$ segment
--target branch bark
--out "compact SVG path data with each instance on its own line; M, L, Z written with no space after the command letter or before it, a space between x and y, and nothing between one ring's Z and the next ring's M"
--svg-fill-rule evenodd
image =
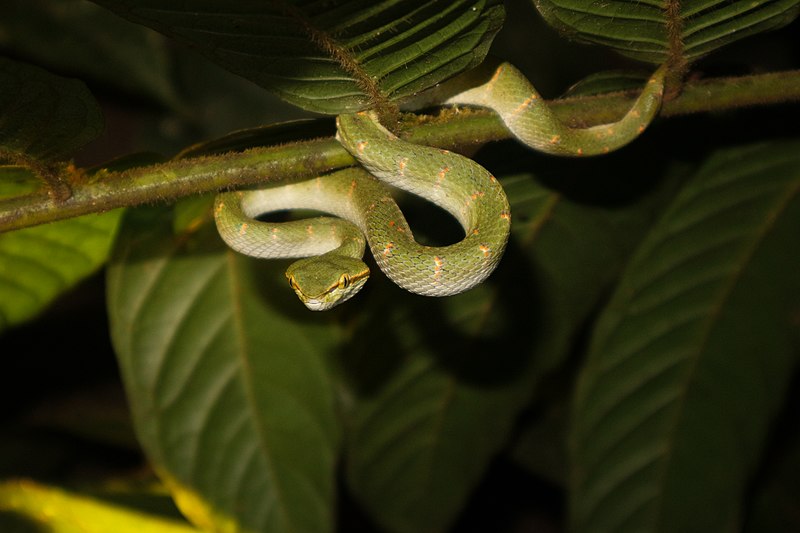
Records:
M0 232L7 231L126 206L173 201L181 197L243 186L276 184L300 180L354 164L353 158L332 138L253 149L241 152L176 160L156 165L135 168L122 172L107 172L73 186L72 197L61 201L44 191L0 201ZM731 78L720 78L688 83L679 97L663 104L661 117L706 112L716 112L739 108L800 101L800 70ZM469 146L511 137L498 118L489 111L444 111L441 116L424 120L410 129L406 137L413 142L455 150ZM637 94L633 92L561 99L550 102L556 113L566 122L588 126L615 121L625 113Z

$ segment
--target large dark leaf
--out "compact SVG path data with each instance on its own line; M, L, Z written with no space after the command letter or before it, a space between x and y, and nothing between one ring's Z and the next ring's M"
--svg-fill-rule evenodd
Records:
M224 248L213 227L203 226L198 233L172 235L172 218L157 211L138 210L125 222L108 276L108 296L112 335L140 441L184 513L200 526L216 529L274 532L330 532L334 521L334 473L339 436L333 405L334 397L324 358L330 349L333 330L324 322L303 324L264 302L266 293L277 293L277 303L289 309L303 308L298 302L280 299L293 297L283 281L278 288L262 285L258 269L265 263L248 259Z
M222 3L212 0L198 0L166 4L158 0L93 0L101 5L190 45L224 67L276 93L285 100L308 110L336 114L411 96L479 63L486 53L493 37L502 23L504 12L500 0L397 0L391 1L353 0L341 2L235 0Z
M625 0L604 1L594 0L533 0L547 21L566 34L581 40L610 47L628 56L653 63L662 63L679 40L682 44L682 50L675 50L688 59L692 60L745 37L780 27L792 21L800 12L800 0L765 0L761 1L739 0L680 0L677 20L670 20L664 2ZM675 33L671 38L670 29Z
M621 268L651 217L658 194L626 208L584 206L537 182L527 173L502 180L511 203L514 222L510 247L501 266L488 283L462 295L445 299L403 298L399 290L390 287L366 302L370 309L381 309L364 317L364 321L347 353L352 359L348 375L355 382L350 417L347 457L348 483L362 505L386 530L402 532L444 531L461 509L491 461L507 441L514 420L536 391L541 378L562 362L577 331Z
M797 243L800 220L800 141L728 150L713 156L691 180L637 252L613 298L599 321L576 394L572 436L572 520L575 532L676 532L739 531L740 497L757 461L770 423L781 404L797 360L800 289L800 248Z

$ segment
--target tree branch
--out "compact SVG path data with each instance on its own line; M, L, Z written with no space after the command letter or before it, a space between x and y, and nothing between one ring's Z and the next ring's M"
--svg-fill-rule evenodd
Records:
M0 201L0 232L16 229L121 207L161 201L172 201L185 196L242 186L296 181L354 164L353 158L332 138L248 150L241 152L176 160L156 165L135 168L122 172L106 172L97 174L87 181L73 185L72 196L64 201L54 198L45 191ZM679 97L664 103L660 116L722 111L737 108L800 101L800 70L732 78L721 78L688 83ZM511 137L498 118L490 112L447 110L438 117L421 118L406 136L410 141L443 148L455 149ZM636 92L569 98L550 102L556 113L566 122L588 126L615 121L626 113Z

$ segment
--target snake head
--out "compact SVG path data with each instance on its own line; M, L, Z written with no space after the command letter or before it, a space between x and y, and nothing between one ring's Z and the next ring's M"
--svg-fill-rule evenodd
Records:
M310 310L319 311L327 310L351 298L362 288L369 276L369 269L365 263L359 259L347 256L328 253L323 255L301 259L290 265L285 274L291 287L300 299Z

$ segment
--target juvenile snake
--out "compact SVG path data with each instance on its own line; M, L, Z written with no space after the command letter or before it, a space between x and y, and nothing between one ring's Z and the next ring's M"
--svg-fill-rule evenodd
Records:
M380 269L398 285L414 293L430 296L447 296L465 291L484 281L496 267L505 248L510 228L509 204L501 185L488 171L470 159L454 153L403 141L384 128L372 111L341 115L337 118L337 140L361 163L361 168L348 168L307 181L259 190L221 193L215 201L215 218L220 235L232 249L251 256L265 258L303 258L291 264L286 273L289 283L303 303L312 310L326 310L352 297L365 283L370 271L361 259L367 243ZM628 113L618 122L583 129L569 128L558 120L525 77L509 64L503 63L488 82L450 98L443 103L481 106L495 110L513 135L532 148L552 154L583 156L605 153L627 144L642 132L657 114L663 93L664 67L654 73ZM465 238L457 243L437 248L417 244L405 219L385 184L392 185L427 199L452 214L464 229ZM266 223L254 219L263 213L302 208L317 210L336 216L281 223Z

